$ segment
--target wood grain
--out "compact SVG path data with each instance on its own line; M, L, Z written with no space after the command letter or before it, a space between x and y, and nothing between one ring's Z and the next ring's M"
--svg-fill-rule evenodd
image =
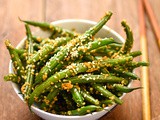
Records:
M144 7L147 13L147 15L149 19L153 29L155 36L156 36L157 44L160 50L160 36L159 32L160 30L160 26L157 21L157 19L154 14L151 6L148 0L143 0Z
M150 66L149 70L150 68L150 85L151 93L150 91L151 95L151 115L153 120L157 120L160 119L160 103L159 105L160 99L159 100L160 92L160 79L159 81L160 77L159 71L160 69L156 66L160 66L160 52L158 48L156 38L153 33L153 30L149 22L148 17L146 17L147 26L146 24L147 30L146 34L147 36L149 46L148 44L149 58ZM152 0L149 0L150 4L151 2L151 6L153 9L154 14L155 14L158 21L159 26L160 24L160 16L158 15L158 11L156 10L158 10L160 5L160 1L158 0L154 1L156 2L154 4Z
M4 43L4 39L10 39L13 44L13 45L17 45L22 38L24 37L25 33L24 25L18 20L18 16L22 18L27 19L41 20L42 18L41 12L42 6L41 1L37 0L11 0L1 0L0 3L0 19L1 17L0 25L1 29L0 30L0 52L1 50L0 58L1 56L0 63L1 67L0 72L0 104L0 120L36 120L40 119L40 118L30 112L28 108L18 97L15 93L12 87L10 82L4 82L2 77L8 73L8 65L10 57L9 56L8 52L5 47ZM36 9L33 11L32 9ZM36 3L39 2L39 4Z
M139 38L140 40L139 31L139 23L137 3L138 0L83 0L46 0L46 7L44 7L44 1L42 0L0 0L0 18L4 18L0 22L0 50L2 51L0 54L1 59L0 60L1 69L0 70L0 114L0 120L22 120L39 120L40 118L35 115L31 114L27 107L16 95L13 90L10 83L3 82L3 76L8 73L8 69L9 55L3 43L6 38L10 39L15 46L22 39L25 34L23 24L18 21L17 17L19 16L22 18L42 21L44 18L49 22L61 19L69 19L73 18L78 19L87 19L97 21L101 18L106 11L110 10L114 13L112 18L106 25L112 28L124 37L125 37L125 33L124 33L120 23L122 19L126 19L130 25L133 31L135 40L133 50L140 50ZM158 48L156 45L156 41L150 25L146 16L146 20L149 56L150 65L150 69L151 77L150 75L151 98L151 110L153 120L158 120L160 113L160 79L159 81L160 75L159 73L160 69L160 54ZM128 94L123 98L125 104L118 106L109 113L101 118L100 120L142 120L141 95L141 90L138 90ZM160 24L159 8L160 4L160 0L150 0L152 7L157 18ZM140 82L134 80L132 86L139 86ZM140 76L140 69L136 69L136 73ZM139 58L135 59L139 61Z
M149 67L142 67L141 70L141 86L143 87L142 92L142 110L143 120L151 120L151 116L150 103L150 89L149 72ZM140 37L140 48L143 54L142 53L141 60L143 61L147 61L148 63L148 42L146 36L146 31L145 22L144 15L145 17L144 8L145 5L143 4L143 0L139 0L138 3L139 17L139 21Z

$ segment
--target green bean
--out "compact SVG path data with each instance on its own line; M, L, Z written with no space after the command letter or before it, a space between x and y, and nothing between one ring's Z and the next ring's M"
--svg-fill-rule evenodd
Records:
M126 34L126 40L124 44L119 51L112 56L112 57L116 57L117 55L121 55L129 53L131 50L133 45L133 41L134 41L132 32L129 26L126 22L127 21L122 21L121 24L124 28L124 30Z
M85 101L89 102L90 103L95 105L99 105L99 101L100 100L96 99L90 95L88 91L84 90L80 90L80 92L82 95Z
M31 90L32 92L32 87L34 76L34 71L35 65L33 64L28 64L27 67L27 77L24 84L21 88L21 90L24 95L24 98L27 102L30 96ZM25 25L27 37L29 43L27 44L29 44L28 47L28 61L30 59L32 54L33 54L34 48L33 50L33 46L32 35L29 27L27 24Z
M37 62L37 66L40 68L41 68L46 65L46 63L51 59L49 58L53 57L53 55L59 52L62 46L60 47L58 47L46 57L42 59L42 60ZM55 67L55 69L56 69L56 68ZM54 69L53 68L53 70L54 70ZM53 72L53 71L52 70L52 72Z
M124 86L120 84L114 84L113 87L115 90L120 92L127 93L132 92L132 91L137 89L141 89L142 87L131 88Z
M73 100L77 103L77 107L81 107L85 105L84 99L79 91L76 87L74 87L70 90L72 95Z
M105 58L102 62L103 64L103 61L105 65L105 62L107 67L108 67L116 65L122 65L123 64L124 65L128 63L132 60L133 60L133 57L131 56L127 56L129 57L120 57L116 59L109 59L105 60Z
M91 52L95 54L96 53L101 54L105 54L109 55L110 58L112 54L117 52L122 46L121 44L117 43L111 43L105 46L103 46L91 51Z
M19 49L15 48L14 50L17 52L20 57L23 53L25 53L25 50L23 49Z
M81 46L77 48L78 52L79 55L80 53L80 55L91 51L100 47L114 42L114 39L112 38L103 38L105 39L98 40L92 41L94 42L89 42L89 43L83 46Z
M92 84L93 88L100 92L102 95L110 99L111 100L112 100L119 104L122 104L122 100L117 97L109 91L103 87L99 84Z
M122 70L118 68L112 68L111 71L114 71L112 72L116 73L121 76L127 78L134 80L140 80L140 78L134 73L128 71Z
M133 57L131 56L122 56L118 58L114 59L107 58L106 56L98 58L98 59L95 57L89 56L90 58L90 60L95 61L101 61L102 59L102 65L104 61L105 64L106 62L106 67L110 67L116 65L126 65L127 63L127 65L131 63L129 62L133 60ZM103 69L105 69L104 67Z
M98 56L106 56L110 58L115 52L116 54L116 51L115 50L107 49L103 51L98 49L93 50L91 51L91 55ZM103 47L105 47L104 45Z
M7 81L11 81L15 83L20 83L20 77L19 77L15 74L11 73L9 74L4 76L4 80Z
M133 40L133 35L131 30L129 26L127 25L126 21L122 21L121 23L124 28L124 29L126 33L126 41L124 45L120 51L121 54L125 54L129 53L132 48L134 39Z
M39 83L43 80L46 80L49 76L51 73L53 68L54 69L56 67L60 60L61 62L64 58L66 53L67 53L66 49L63 49L63 51L61 51L56 54L52 57L50 59L46 64L40 71L36 77L35 80L35 85Z
M23 20L20 19L20 21L27 23L27 24L35 26L46 29L59 33L64 36L76 37L77 35L78 34L74 32L67 29L62 28L58 26L53 25L52 23L42 22L29 21Z
M127 67L128 67L132 70L138 67L143 66L149 66L149 63L147 62L142 61L138 62L132 62L128 64L127 63Z
M124 78L114 76L107 74L98 75L94 75L84 74L86 75L81 75L73 77L66 79L63 80L63 82L71 82L72 84L83 83L83 84L86 83L94 83L92 82L97 83L120 83L126 81Z
M111 17L112 16L112 12L108 11L110 12L107 12L103 18L96 24L98 25L94 25L96 26L90 28L89 30L84 33L87 34L90 36L91 35L95 35L102 27ZM99 27L98 28L98 26L99 26Z
M84 106L75 110L73 110L65 112L61 112L62 114L67 115L84 115L95 111L99 111L103 109L99 106L91 105L86 105L88 106Z
M123 44L122 43L118 43L116 42L114 43L108 44L106 47L106 49L110 49L118 51L119 50L120 50Z
M22 49L20 49L14 48L15 52L17 52L17 54L18 54L20 59L21 59L23 65L25 68L25 65L24 64L27 58L27 54L28 54L26 50Z
M68 63L66 62L64 63L63 62L59 63L52 71L52 75L53 74L58 71L62 69L63 67L64 69L64 66ZM41 61L40 61L38 65L42 67L45 65L45 60ZM38 84L39 82L38 81L34 84ZM44 62L43 63L43 61L44 61Z
M71 37L57 37L54 39L49 39L51 38L42 39L44 40L40 43L40 47L41 45L42 47L47 44L54 45L55 44L57 48L57 46L61 46L64 45L72 39Z
M37 43L41 43L44 38L37 36L32 36L32 40Z
M46 62L52 57L52 54L49 55L36 63L37 64L37 68L40 70L44 65L45 67Z
M142 54L141 51L134 51L127 54L130 56L135 57L142 55L140 54Z
M21 78L21 82L24 82L25 76L26 78L25 74L25 70L21 60L18 54L14 49L14 48L11 44L9 40L6 40L5 43L6 46L9 51L11 58L13 64L15 69L15 72L17 72L17 75Z
M113 100L107 99L105 100L100 101L100 103L103 108L107 106L109 106L115 104L115 102Z
M59 94L60 90L61 89L53 87L50 91L50 93L46 96L48 97L44 97L43 103L41 105L41 109L45 110L46 111L47 111L47 107L50 106L51 107L53 103L54 105L55 100L56 101L55 97ZM51 105L51 103L52 103L52 104Z
M28 60L28 63L32 63L37 62L37 61L42 59L47 56L47 55L53 51L54 51L54 49L60 46L64 43L68 42L68 41L72 39L68 37L64 38L58 38L54 40L54 43L50 42L50 44L45 44L42 49L41 49L36 53L32 55L31 59Z

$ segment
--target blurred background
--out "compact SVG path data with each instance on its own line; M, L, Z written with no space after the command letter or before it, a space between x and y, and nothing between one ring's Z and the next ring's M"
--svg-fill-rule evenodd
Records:
M123 19L126 19L130 26L133 31L135 41L134 42L133 50L140 50L140 38L139 21L138 12L139 14L138 5L138 0L0 0L0 52L0 114L0 120L40 120L41 118L31 113L28 108L18 97L14 92L10 82L4 82L2 77L8 73L8 65L10 57L6 48L5 49L4 40L9 38L15 47L21 40L25 35L25 31L24 24L19 21L18 18L19 17L23 19L39 21L45 21L50 22L63 19L85 19L94 21L98 21L105 13L107 11L112 11L113 15L110 21L106 25L108 26L120 34L125 38L125 34L120 24ZM148 43L148 50L150 65L150 84L151 106L151 112L152 120L160 120L160 73L159 75L160 67L160 52L157 45L156 38L147 16L145 16L146 28L147 37ZM133 92L126 95L124 99L124 104L119 106L119 105L109 113L99 120L142 120L142 116L141 89ZM160 17L159 13L160 7L160 0L148 0L152 8L159 25L160 25ZM132 86L139 86L141 85L139 81L135 81ZM135 72L140 76L140 69L137 69ZM33 27L32 32L37 31Z

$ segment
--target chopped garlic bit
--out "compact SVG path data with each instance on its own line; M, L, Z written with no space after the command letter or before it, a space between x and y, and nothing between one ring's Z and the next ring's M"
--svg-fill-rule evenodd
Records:
M69 90L74 87L73 86L71 83L71 81L67 82L69 83L62 83L61 87L63 87L61 88L65 90Z

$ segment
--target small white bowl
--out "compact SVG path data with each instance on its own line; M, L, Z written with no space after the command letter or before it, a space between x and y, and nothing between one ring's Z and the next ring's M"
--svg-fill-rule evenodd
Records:
M109 107L107 107L103 110L98 112L94 112L91 114L89 114L81 116L71 116L59 115L46 112L38 108L38 106L33 105L31 106L31 110L36 114L42 118L46 120L95 120L101 117L116 106L116 104ZM57 26L60 26L64 28L72 30L73 29L80 33L83 33L91 27L97 23L92 21L87 20L75 19L69 19L65 20L61 20L53 22L51 23ZM106 26L104 26L96 35L96 37L100 37L102 38L106 37L110 37L114 38L116 42L124 43L124 39L117 33L108 27ZM12 83L12 85L16 93L20 98L23 102L24 100L21 94L18 93L20 93L20 89L18 85L14 83ZM36 35L43 37L47 37L52 33L50 33L46 31L41 30L33 34ZM25 39L26 41L26 36L18 45L17 48L23 48L24 44ZM13 70L11 61L10 60L9 67L9 73L13 73ZM124 97L125 94L123 94L120 98L121 100L123 96Z

